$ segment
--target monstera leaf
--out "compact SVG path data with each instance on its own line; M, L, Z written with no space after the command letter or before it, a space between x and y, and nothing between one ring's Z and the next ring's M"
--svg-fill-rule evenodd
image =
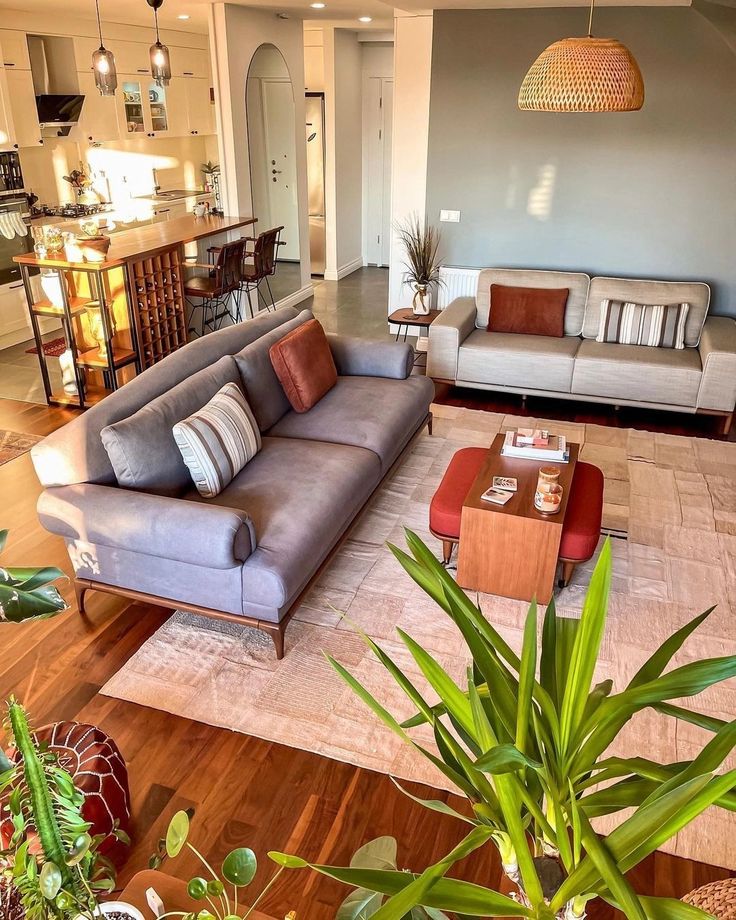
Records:
M20 622L31 619L44 619L54 616L69 608L53 583L66 575L57 567L0 567L0 621ZM3 529L0 533L0 553L5 546L9 532Z

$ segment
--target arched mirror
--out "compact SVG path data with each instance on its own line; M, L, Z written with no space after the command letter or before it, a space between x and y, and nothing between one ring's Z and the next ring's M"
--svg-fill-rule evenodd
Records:
M254 229L254 237L282 226L273 274L268 274L259 291L270 304L271 294L276 302L301 288L301 279L297 184L294 92L286 63L280 51L273 44L263 44L256 50L249 67L246 90L246 106L253 213L259 219Z

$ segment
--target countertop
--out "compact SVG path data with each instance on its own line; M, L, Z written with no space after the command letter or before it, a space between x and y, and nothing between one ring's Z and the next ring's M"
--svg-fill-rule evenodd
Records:
M111 245L104 262L71 263L62 258L39 259L33 252L12 257L15 262L36 267L76 269L102 271L150 256L179 244L189 243L211 236L255 224L258 220L250 216L207 216L198 218L191 214L133 229L120 231L111 235Z

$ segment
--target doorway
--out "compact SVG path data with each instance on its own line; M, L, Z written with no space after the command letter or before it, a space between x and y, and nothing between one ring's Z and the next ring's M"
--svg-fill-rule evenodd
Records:
M364 111L365 127L365 186L364 200L366 208L366 261L371 265L388 266L390 257L391 223L391 169L393 90L393 78L368 77Z

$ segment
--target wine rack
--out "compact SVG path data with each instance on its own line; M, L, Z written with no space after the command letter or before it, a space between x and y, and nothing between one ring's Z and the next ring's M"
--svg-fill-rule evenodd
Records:
M133 301L133 311L136 327L142 367L146 368L155 364L174 351L186 344L187 332L183 287L183 267L180 247L177 246L128 265L129 285Z

